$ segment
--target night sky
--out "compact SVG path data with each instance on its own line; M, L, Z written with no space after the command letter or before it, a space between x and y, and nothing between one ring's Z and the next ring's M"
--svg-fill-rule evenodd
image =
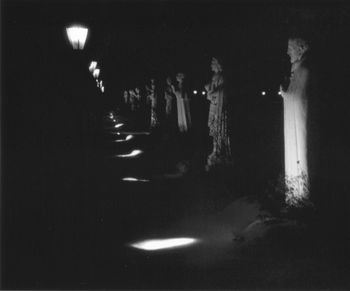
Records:
M270 157L280 157L282 145L282 102L277 94L279 86L290 70L286 49L288 36L295 33L312 39L319 76L319 89L324 108L324 130L337 145L328 148L346 148L344 143L347 121L346 105L348 66L349 7L340 2L333 4L325 2L304 4L291 2L283 5L277 2L218 2L201 1L184 2L164 1L142 2L100 1L59 1L47 3L43 1L3 1L2 12L2 69L4 132L10 143L18 147L23 139L35 149L46 151L50 146L54 149L77 124L77 112L87 112L92 108L106 111L114 108L120 102L122 90L131 88L142 87L153 76L160 86L168 75L173 76L180 71L185 72L191 89L201 89L211 76L210 63L211 56L220 56L224 61L233 119L233 131L238 137L235 143L237 152L248 152L244 157L249 157L259 163L261 168L270 167L275 174L281 171L281 162L270 162ZM84 51L72 51L65 35L65 27L72 23L81 23L90 27L90 35ZM101 78L105 84L105 94L101 94L87 69L91 60L97 60L101 68ZM263 90L267 92L266 96L260 95Z

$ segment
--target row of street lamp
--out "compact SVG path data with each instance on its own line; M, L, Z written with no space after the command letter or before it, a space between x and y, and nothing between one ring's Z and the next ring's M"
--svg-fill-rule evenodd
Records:
M81 25L73 25L71 26L66 28L66 31L68 39L72 46L74 50L83 50L87 39L89 34L89 30L88 28ZM97 87L100 88L101 92L104 93L105 89L104 85L102 80L99 80L100 73L101 69L97 67L97 62L92 60L89 66L89 70L92 74L93 76L96 80Z

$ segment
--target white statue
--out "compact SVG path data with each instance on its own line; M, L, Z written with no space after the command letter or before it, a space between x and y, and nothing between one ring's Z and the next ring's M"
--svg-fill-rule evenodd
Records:
M305 40L298 38L291 38L288 43L288 49L287 54L289 55L291 64L291 73L289 85L285 92L281 86L280 90L284 105L284 146L285 168L286 198L286 203L290 206L294 206L298 207L309 203L310 186L309 181L308 140L308 111L309 97L310 71L306 63L306 57L305 53L309 50L309 45Z
M231 162L231 157L230 140L228 130L228 120L227 99L227 95L224 89L225 84L224 82L222 65L217 58L212 58L211 67L213 74L211 82L205 86L207 93L207 98L210 102L209 114L208 119L209 134L213 139L213 148L212 153L208 156L206 168L208 170L214 166L232 163Z

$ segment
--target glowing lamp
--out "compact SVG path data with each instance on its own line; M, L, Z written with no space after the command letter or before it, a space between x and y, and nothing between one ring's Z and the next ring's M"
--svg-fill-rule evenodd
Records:
M77 49L81 50L84 48L85 44L88 34L88 28L84 27L80 25L76 25L66 28L66 32L68 37L68 39L71 44L73 48L73 49L77 50Z
M193 93L195 95L198 93L197 90L194 90Z
M143 250L150 251L160 250L165 249L181 247L190 245L195 243L199 241L198 240L193 238L171 238L169 239L161 239L147 240L131 244L132 247Z
M202 91L202 95L206 95L206 92L204 91Z
M92 72L96 69L97 65L97 62L96 61L92 61L90 64L89 69L90 72Z
M100 74L100 69L94 69L93 73L93 77L96 78L98 78Z
M278 95L282 95L282 92L280 91L279 90Z
M265 96L267 94L265 93L267 92L263 91L262 90L261 95Z

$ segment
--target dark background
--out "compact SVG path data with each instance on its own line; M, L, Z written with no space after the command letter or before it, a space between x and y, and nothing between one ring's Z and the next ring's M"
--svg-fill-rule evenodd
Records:
M120 102L122 89L143 86L152 76L162 83L167 75L185 71L192 89L200 89L210 79L210 59L217 54L223 58L230 98L232 117L232 142L236 165L242 178L254 182L252 188L278 176L283 169L282 102L277 93L280 84L290 69L286 53L288 36L295 31L312 39L318 77L321 107L322 163L322 176L327 182L326 200L337 205L348 205L347 186L349 155L347 140L349 129L348 97L349 67L349 7L343 2L302 3L254 2L175 2L171 1L141 2L98 1L88 2L2 1L1 66L2 186L3 234L10 234L2 246L7 254L3 269L16 263L11 257L15 251L7 252L13 241L25 240L11 233L14 227L21 227L21 221L26 220L25 214L17 213L28 205L37 206L44 212L62 199L62 191L47 197L48 190L57 187L63 190L78 177L74 170L86 163L84 153L89 150L85 143L92 136L85 123L101 118L103 112L114 108ZM73 51L65 36L65 26L76 22L86 24L90 29L90 36L83 52ZM106 93L100 94L87 68L92 59L97 60L101 66ZM17 221L10 221L8 217L22 217ZM260 95L263 90L267 92L266 96Z
M200 89L210 78L210 58L216 55L223 58L230 92L234 147L237 156L249 159L258 166L253 169L262 169L275 175L281 171L282 119L282 103L277 93L279 86L289 71L289 62L286 53L288 36L295 33L306 37L312 41L315 58L315 70L318 74L320 99L324 109L321 115L324 122L325 143L332 142L328 149L342 147L347 125L347 98L349 7L341 2L300 3L256 2L192 2L152 1L148 2L96 1L89 2L75 1L57 1L48 3L41 1L2 1L2 52L3 132L5 139L4 150L17 151L22 146L26 146L24 150L44 152L60 144L69 148L75 148L74 142L70 140L69 131L76 131L83 140L84 132L83 116L113 108L121 99L122 89L141 87L153 76L161 86L166 76L182 71L186 72L191 89ZM82 52L72 50L65 36L65 26L76 22L86 24L90 29L90 35L85 48ZM106 94L100 94L86 68L91 60L97 60L102 68L101 77L105 83ZM251 164L242 160L240 166L252 168ZM260 95L263 90L267 92L266 96ZM335 150L338 155L344 148ZM278 160L271 162L277 156Z

